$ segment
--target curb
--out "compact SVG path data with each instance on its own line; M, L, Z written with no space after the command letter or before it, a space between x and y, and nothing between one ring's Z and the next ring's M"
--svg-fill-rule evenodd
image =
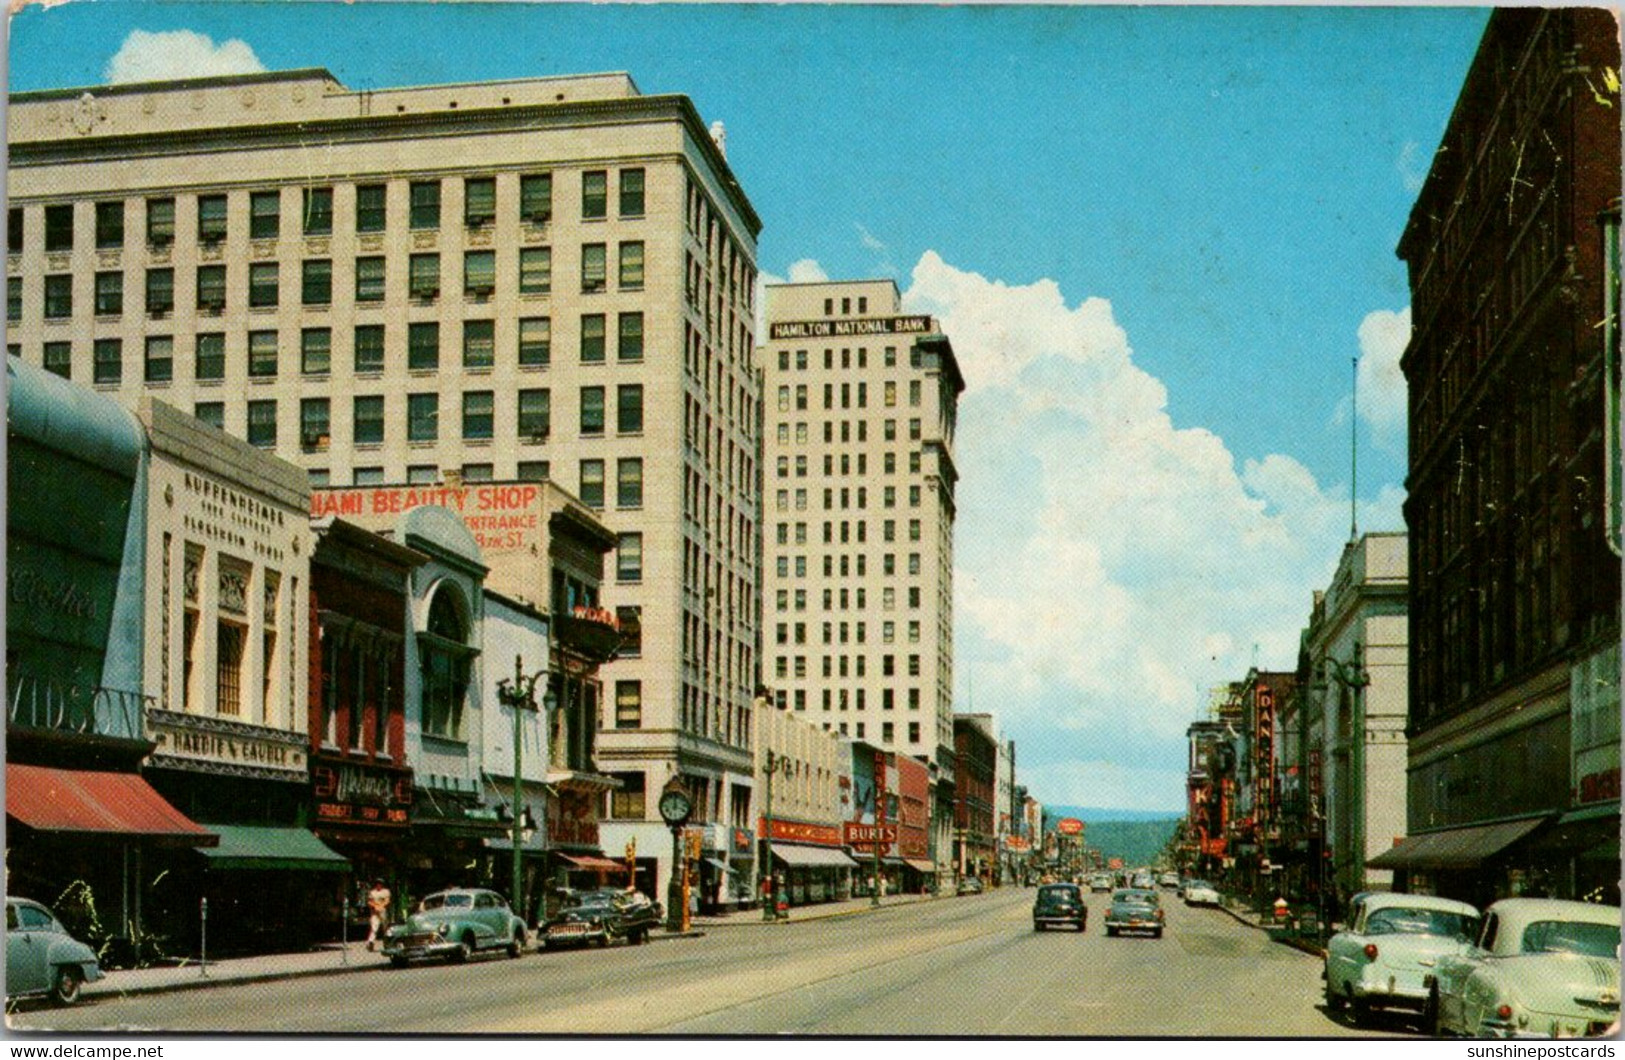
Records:
M1324 959L1326 951L1318 945L1300 939L1272 936L1271 940L1314 956ZM1275 925L1254 922L1222 903L1217 907L1239 923L1269 933Z
M386 961L373 963L339 964L328 967L237 975L215 978L200 976L196 979L119 988L115 986L86 988L82 996L86 1002L104 998L120 998L243 985L253 985L297 979L392 970L393 966ZM687 932L650 934L648 942L706 937L704 930L692 930ZM524 956L538 956L546 951L530 947Z

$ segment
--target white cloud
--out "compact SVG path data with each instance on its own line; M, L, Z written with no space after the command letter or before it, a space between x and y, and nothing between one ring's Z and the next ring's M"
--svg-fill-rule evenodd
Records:
M111 84L263 72L265 68L247 43L233 38L217 45L209 36L186 30L152 32L134 30L127 36L119 49L106 65L103 76Z
M963 682L974 671L978 708L995 710L1025 747L1022 769L1042 769L1064 735L1071 764L1034 788L1043 800L1129 807L1179 805L1182 732L1204 707L1209 685L1241 676L1255 659L1264 668L1292 667L1313 590L1328 583L1348 534L1348 498L1326 492L1302 463L1281 453L1238 464L1221 439L1205 429L1176 426L1168 414L1166 387L1136 364L1132 347L1109 302L1095 297L1070 305L1051 280L1016 286L955 268L928 252L916 264L904 301L909 311L936 314L950 337L968 385L960 404L956 600L957 668ZM1397 488L1361 508L1362 527L1399 527Z
M861 224L855 222L854 225L858 233L861 244L867 249L881 253L887 252L889 248Z
M823 268L815 259L801 259L791 264L789 268L789 283L812 283L827 282L829 278Z
M1415 141L1408 141L1402 146L1401 153L1395 161L1395 167L1407 192L1414 193L1419 192L1425 183L1429 167L1424 164L1427 160L1420 157L1422 152L1421 145Z
M1356 376L1359 415L1370 426L1374 440L1390 448L1404 444L1408 411L1407 386L1399 363L1411 335L1411 311L1409 307L1397 312L1379 310L1368 313L1358 328L1360 352Z

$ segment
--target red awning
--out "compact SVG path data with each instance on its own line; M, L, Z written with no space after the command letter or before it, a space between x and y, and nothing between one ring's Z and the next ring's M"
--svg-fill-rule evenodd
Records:
M6 768L6 814L22 824L41 831L148 837L187 846L213 847L220 839L170 806L142 777L132 774L69 770L7 763Z
M626 872L626 864L597 856L560 854L565 860L572 863L580 868L606 872Z

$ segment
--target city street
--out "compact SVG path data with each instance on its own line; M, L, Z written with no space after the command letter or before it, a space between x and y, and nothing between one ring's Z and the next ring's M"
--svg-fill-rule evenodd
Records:
M1034 890L1009 887L986 895L900 905L893 909L788 925L734 924L713 928L702 938L481 960L462 967L439 965L137 997L88 999L75 1009L27 1008L13 1015L15 1029L130 1029L183 1032L430 1034L449 1033L936 1035L1337 1037L1410 1032L1402 1019L1360 1031L1322 1012L1318 958L1280 945L1216 909L1188 909L1170 893L1166 936L1106 938L1102 927L1106 895L1092 895L1089 931L1033 933L1029 917Z

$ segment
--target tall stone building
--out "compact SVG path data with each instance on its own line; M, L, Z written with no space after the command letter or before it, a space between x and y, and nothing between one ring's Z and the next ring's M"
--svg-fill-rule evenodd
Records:
M890 280L772 285L765 292L768 340L763 349L763 560L762 673L780 705L827 729L920 759L935 767L935 861L949 868L954 745L952 694L952 580L957 399L964 386L950 342L932 317L902 314L898 289Z
M1401 363L1409 386L1410 467L1406 508L1410 547L1409 839L1381 862L1408 875L1408 885L1481 901L1509 893L1594 894L1618 901L1620 559L1606 485L1617 466L1617 330L1600 325L1617 316L1605 246L1617 244L1620 189L1620 96L1609 80L1620 64L1617 24L1604 9L1496 9L1397 251L1409 267L1414 331Z
M751 780L750 710L757 634L757 383L753 318L757 216L690 101L682 95L645 96L621 73L353 92L323 69L26 93L10 97L8 352L133 404L148 393L309 470L313 486L424 485L553 478L598 512L619 538L602 601L626 636L621 658L605 669L598 766L619 778L605 844L646 836L645 855L668 849L651 797L676 772L696 790L697 825L748 821Z

